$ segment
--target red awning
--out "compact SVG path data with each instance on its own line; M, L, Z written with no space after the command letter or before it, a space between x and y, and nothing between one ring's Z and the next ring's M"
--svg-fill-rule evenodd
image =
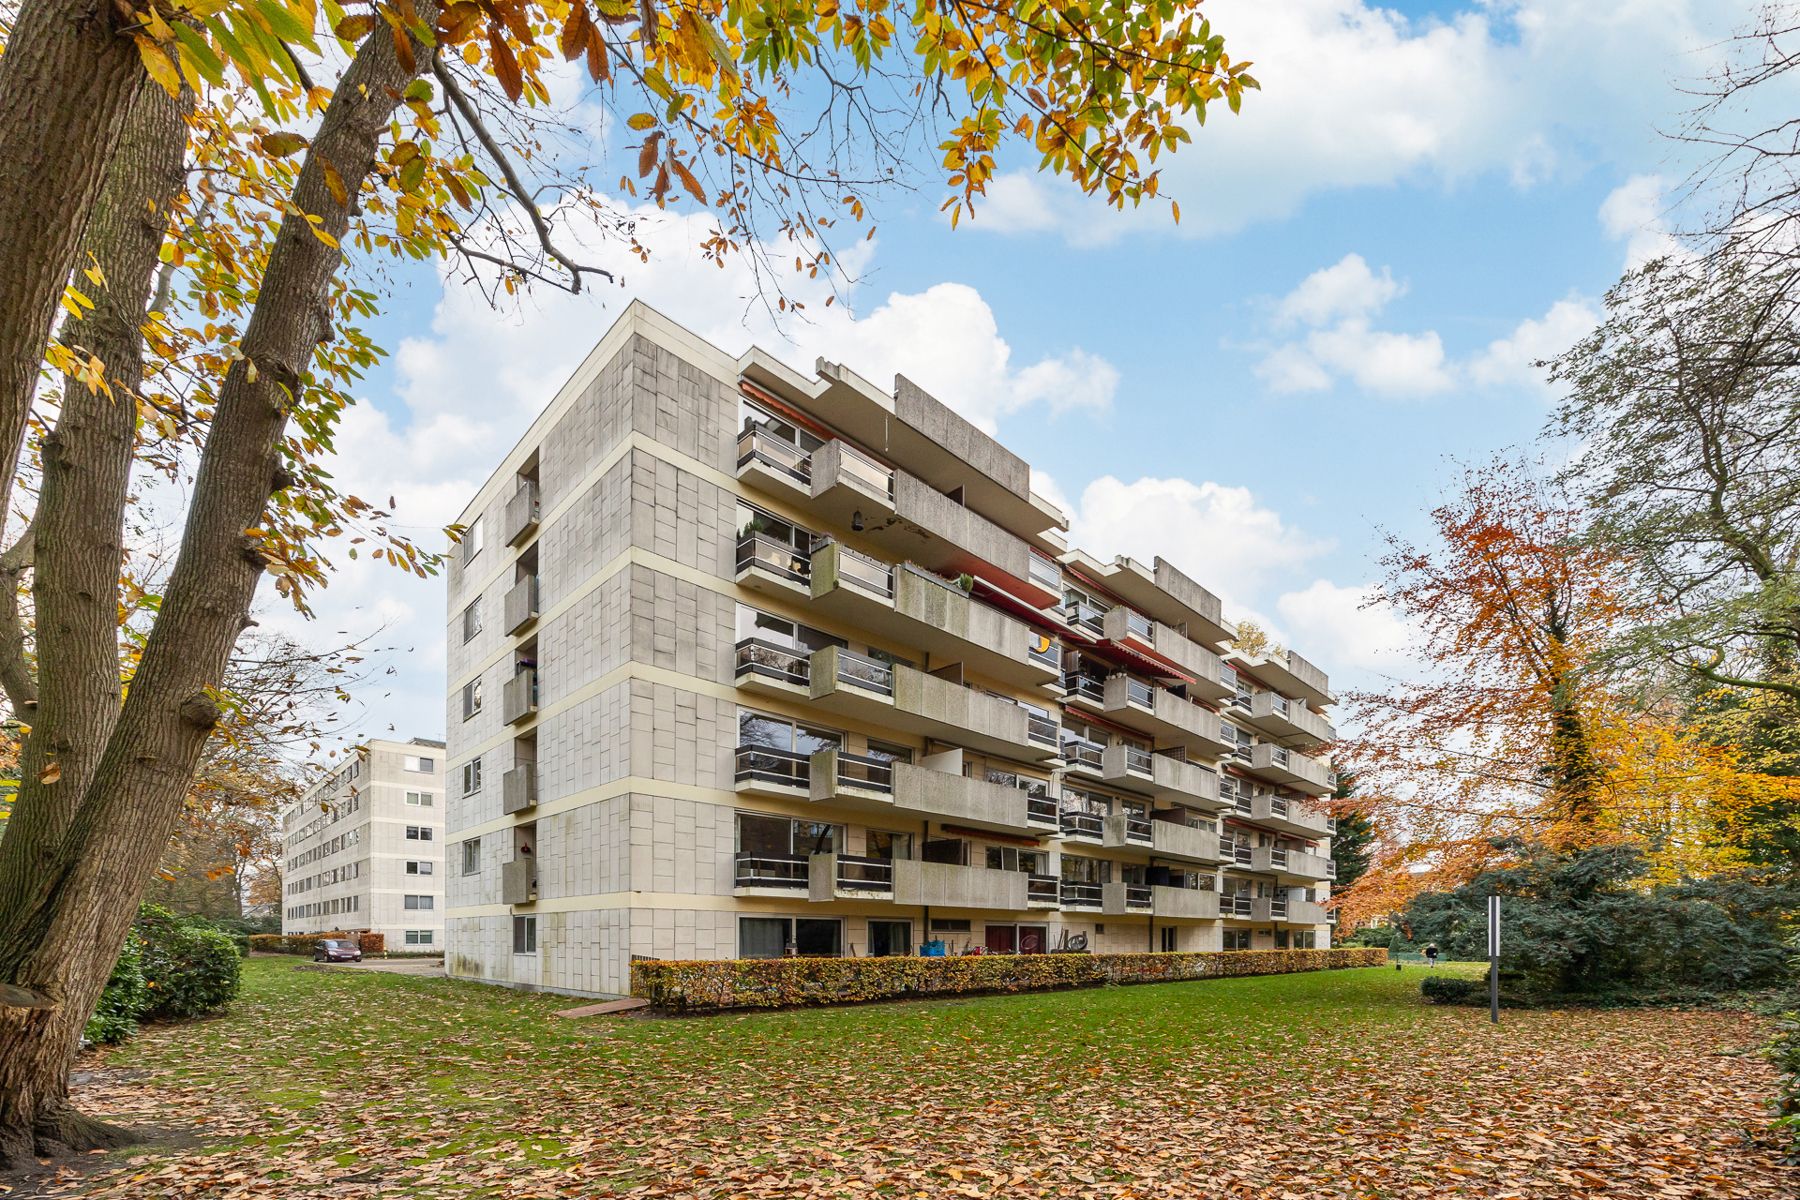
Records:
M1032 847L1042 847L1042 839L1023 835L1009 834L950 824L940 824L938 827L942 832Z

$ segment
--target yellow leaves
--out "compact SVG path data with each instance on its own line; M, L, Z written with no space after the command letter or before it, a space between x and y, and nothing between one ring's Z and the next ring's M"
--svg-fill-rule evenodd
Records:
M259 144L263 151L278 158L284 158L297 153L310 145L309 139L299 133L287 131L277 131L262 136L259 140Z
M40 771L39 782L48 785L55 784L61 779L62 769L59 762L51 761Z
M496 28L490 28L489 37L490 60L496 79L510 100L517 102L523 94L523 81L518 61L511 48Z
M360 41L374 29L377 20L372 14L359 13L346 16L334 26L334 34L345 43L355 43ZM473 7L465 5L452 7Z
M633 131L641 132L656 127L657 119L649 113L637 113L628 118L627 125Z
M182 85L181 76L175 64L160 46L149 37L134 35L133 42L148 73L171 97L179 97Z

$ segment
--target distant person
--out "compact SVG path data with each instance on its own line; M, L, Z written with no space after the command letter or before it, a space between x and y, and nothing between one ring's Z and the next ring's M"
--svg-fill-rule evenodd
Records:
M1430 943L1425 947L1424 954L1429 968L1434 970L1440 953L1438 948L1435 943Z

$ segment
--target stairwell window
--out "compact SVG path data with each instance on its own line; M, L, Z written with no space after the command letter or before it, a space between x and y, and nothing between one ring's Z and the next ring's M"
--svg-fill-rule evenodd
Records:
M407 825L405 829L405 840L430 841L435 840L432 828L428 826Z
M462 618L462 632L463 642L467 643L480 633L483 627L481 608L481 599L478 595L463 611Z
M435 909L435 896L427 894L405 894L404 899L404 909L409 910L417 910L422 911Z
M481 842L479 836L462 841L462 874L466 876L480 873L480 856Z
M405 795L405 802L406 806L423 807L434 807L434 798L430 792L407 791Z
M477 757L464 765L462 769L462 786L464 795L470 795L480 791L482 784L481 758Z
M405 864L405 873L409 875L420 876L434 875L434 863L429 860L407 860Z
M482 695L481 680L478 678L465 684L462 690L462 718L466 721L481 711L482 703Z

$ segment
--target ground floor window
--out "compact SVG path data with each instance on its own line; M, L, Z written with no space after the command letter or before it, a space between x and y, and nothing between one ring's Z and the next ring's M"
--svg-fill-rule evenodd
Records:
M1048 926L1037 925L989 924L985 928L985 949L991 953L1009 953L1032 954L1045 953L1048 949Z
M513 953L518 954L535 954L537 950L537 918L534 914L526 916L513 916Z
M909 955L912 950L911 922L902 920L869 920L868 925L868 952L871 957L902 956Z
M1165 927L1159 931L1160 937L1160 947L1162 952L1175 952L1178 947L1178 931L1173 927Z
M842 923L839 919L768 917L740 917L739 956L745 958L771 958L788 956L839 957L843 952Z
M1294 948L1311 950L1317 948L1317 936L1316 931L1296 931L1293 935Z
M1249 950L1251 946L1251 931L1244 929L1224 929L1222 936L1222 950Z
M407 946L429 946L434 944L434 930L405 930L404 935L404 941Z

